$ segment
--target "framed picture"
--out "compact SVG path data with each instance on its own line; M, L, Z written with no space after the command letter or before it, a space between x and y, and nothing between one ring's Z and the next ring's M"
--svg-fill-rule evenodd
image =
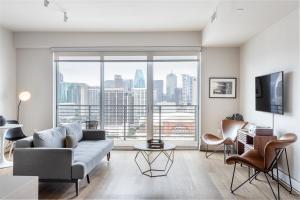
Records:
M236 96L237 78L226 78L212 77L210 78L209 79L209 98L236 98Z

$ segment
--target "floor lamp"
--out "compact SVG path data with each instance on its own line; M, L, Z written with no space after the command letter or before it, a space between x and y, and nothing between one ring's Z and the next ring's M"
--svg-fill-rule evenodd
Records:
M20 106L23 101L28 101L31 97L31 96L30 92L26 91L24 91L20 93L19 96L19 101L17 113L17 120L19 123L19 118Z

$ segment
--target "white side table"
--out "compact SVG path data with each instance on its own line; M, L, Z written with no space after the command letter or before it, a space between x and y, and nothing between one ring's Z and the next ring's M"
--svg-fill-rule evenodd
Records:
M12 167L13 165L13 163L9 161L6 160L4 156L5 150L5 137L7 130L14 128L18 128L24 126L21 124L7 124L3 126L0 126L0 169L3 168Z

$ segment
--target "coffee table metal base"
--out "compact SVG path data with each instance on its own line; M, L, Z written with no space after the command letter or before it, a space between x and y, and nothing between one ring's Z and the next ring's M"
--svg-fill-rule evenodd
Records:
M162 150L152 151L142 150L138 150L135 157L135 162L139 169L142 174L151 177L156 177L167 176L173 164L174 160L174 149L170 150L166 150L160 149ZM165 156L166 158L166 163L162 169L157 169L153 168L153 166L154 162L161 156ZM140 156L145 160L147 165L147 168L144 172L142 169L138 161L138 157L140 157ZM151 159L151 154L152 156L154 152L158 153Z

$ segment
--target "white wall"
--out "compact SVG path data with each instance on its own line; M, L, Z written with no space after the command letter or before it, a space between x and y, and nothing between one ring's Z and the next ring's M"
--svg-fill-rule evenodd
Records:
M239 57L239 48L231 47L219 47L207 47L203 48L201 56L202 63L201 65L202 69L202 73L201 77L202 81L201 94L202 95L201 102L202 111L201 112L201 124L202 128L201 132L202 134L209 133L219 134L218 129L220 129L221 121L226 117L239 112L239 66L240 62ZM213 98L209 98L209 77L237 77L237 98L235 99ZM203 146L200 147L203 149Z
M16 55L14 46L13 35L11 32L0 26L0 115L3 115L7 119L16 119L16 65L15 63Z
M24 124L24 132L29 135L38 130L49 128L53 126L53 95L52 54L51 47L107 47L119 46L129 47L139 46L143 47L164 46L174 47L201 46L201 32L152 32L148 33L15 33L15 45L17 49L17 91L29 90L33 96L30 100L22 104L21 122Z
M96 47L115 46L119 47L126 46L201 46L201 32L197 31L193 31L189 32L148 32L130 33L126 32L114 33L105 32L101 33L58 33L36 32L25 32L15 33L15 42L16 48L39 48L62 47Z
M22 91L29 91L31 94L31 99L28 101L22 103L22 112L20 112L20 122L24 125L23 130L26 135L31 135L34 130L41 130L52 127L52 123L53 93L52 95L53 87L53 77L52 52L48 49L17 49L16 56L17 54L17 92L19 93Z
M298 135L298 140L288 151L292 171L292 175L298 182L295 181L294 185L300 190L300 119L300 72L299 59L300 55L299 48L299 9L298 9L253 38L241 47L241 59L240 78L241 82L240 89L241 96L240 105L240 109L247 121L255 123L258 125L268 126L272 126L272 114L268 113L255 111L255 76L257 76L279 71L284 71L285 75L284 80L285 100L285 111L284 115L275 115L275 132L278 136L288 132L292 132Z

